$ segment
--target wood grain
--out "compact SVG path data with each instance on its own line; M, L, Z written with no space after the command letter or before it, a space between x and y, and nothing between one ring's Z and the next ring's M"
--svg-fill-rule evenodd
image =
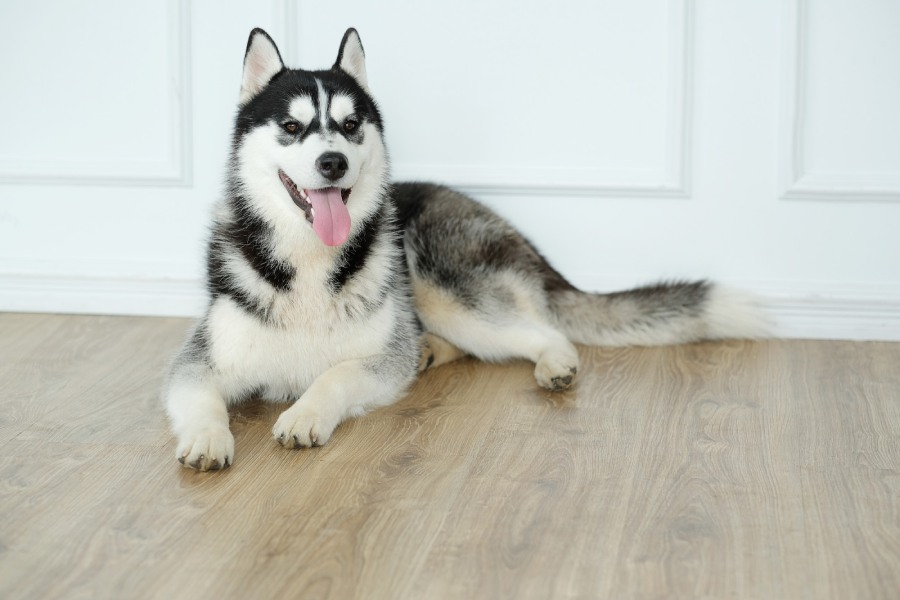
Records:
M821 598L892 599L900 597L900 344L789 341L704 343L672 348L582 348L582 372L575 390L558 395L536 389L529 364L486 365L464 360L428 372L401 402L341 426L330 443L318 449L286 451L271 440L270 427L284 406L251 402L231 415L238 450L235 466L221 473L196 473L179 467L158 398L162 372L188 326L185 320L0 314L0 512L0 598L541 598Z

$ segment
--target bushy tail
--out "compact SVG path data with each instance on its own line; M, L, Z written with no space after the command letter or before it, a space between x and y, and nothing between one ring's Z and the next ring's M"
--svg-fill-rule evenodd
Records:
M558 326L571 341L588 345L659 345L683 343L707 339L758 338L766 336L770 325L769 319L753 299L748 295L704 281L662 283L611 294L593 294L570 289L553 291L550 296L550 307Z

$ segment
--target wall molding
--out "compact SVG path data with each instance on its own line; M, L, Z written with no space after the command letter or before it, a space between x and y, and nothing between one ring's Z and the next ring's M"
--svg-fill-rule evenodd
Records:
M24 162L0 161L0 183L48 185L151 186L188 186L192 180L192 162L191 43L190 3L179 0L166 0L167 24L167 63L170 105L167 153L157 160L130 160L126 157L101 157L67 161L51 161L37 160Z
M780 115L779 177L781 190L781 199L792 200L851 201L858 200L883 201L900 201L900 175L888 173L856 172L812 173L805 168L805 146L807 96L809 23L808 18L810 0L788 0L784 5L783 19L784 31L783 43L782 104Z
M30 274L0 273L0 311L123 315L199 317L206 305L204 285L200 278L150 276L146 277L57 274ZM761 305L776 319L775 335L784 338L900 341L900 286L878 284L847 284L831 282L804 282L728 281L727 285L752 292L760 299ZM584 274L577 278L583 288L611 291L633 287L638 280L598 274Z
M393 169L397 179L437 181L474 194L622 197L688 197L690 193L692 154L692 110L694 27L694 0L673 0L668 3L668 54L669 59L665 148L665 164L661 171L650 170L616 171L601 168L569 169L549 167L536 169L520 169L498 166L395 163ZM305 63L296 40L300 39L297 29L303 10L298 0L276 0L276 12L283 22L284 56L296 65Z

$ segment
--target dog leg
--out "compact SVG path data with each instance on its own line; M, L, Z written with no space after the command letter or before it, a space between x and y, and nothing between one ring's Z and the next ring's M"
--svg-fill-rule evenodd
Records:
M229 420L226 403L209 377L201 373L189 374L183 372L177 373L169 385L166 396L166 404L173 430L177 437L176 459L186 467L202 471L222 469L232 464L234 459L234 439L229 428Z
M400 397L414 378L414 359L411 355L407 358L384 355L342 362L329 369L319 376L294 404L280 415L272 430L275 440L286 448L321 446L329 440L335 428L346 419L359 416L374 408L392 403Z
M540 387L553 391L562 391L569 388L575 379L579 364L579 360L576 348L563 334L549 326L526 321L502 324L494 324L482 321L469 322L452 340L475 356L490 361L499 361L520 358L527 358L535 363L534 377Z
M519 358L527 358L535 363L534 377L540 386L551 391L562 391L571 386L577 373L579 362L576 348L563 334L551 326L523 318L501 322L495 322L468 312L459 311L452 320L445 317L441 334L448 339L451 347L486 361L502 361Z
M472 355L482 360L494 362L526 357L535 363L534 377L540 386L553 391L566 390L573 382L579 365L577 350L564 334L549 324L543 316L536 294L518 293L512 288L493 290L493 298L487 296L481 307L474 309L459 302L449 293L421 280L415 288L416 300L420 318L431 336L428 340L430 345L435 338L459 353ZM516 301L502 301L498 298L515 298Z

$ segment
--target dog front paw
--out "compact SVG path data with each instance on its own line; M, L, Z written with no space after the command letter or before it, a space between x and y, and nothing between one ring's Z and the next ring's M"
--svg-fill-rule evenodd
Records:
M282 413L273 428L273 435L276 441L286 448L305 448L324 445L330 438L337 425L333 420L311 408L295 405Z
M229 467L234 461L234 439L228 427L213 426L190 431L179 437L179 443L176 452L176 458L183 466L201 471L217 470Z

